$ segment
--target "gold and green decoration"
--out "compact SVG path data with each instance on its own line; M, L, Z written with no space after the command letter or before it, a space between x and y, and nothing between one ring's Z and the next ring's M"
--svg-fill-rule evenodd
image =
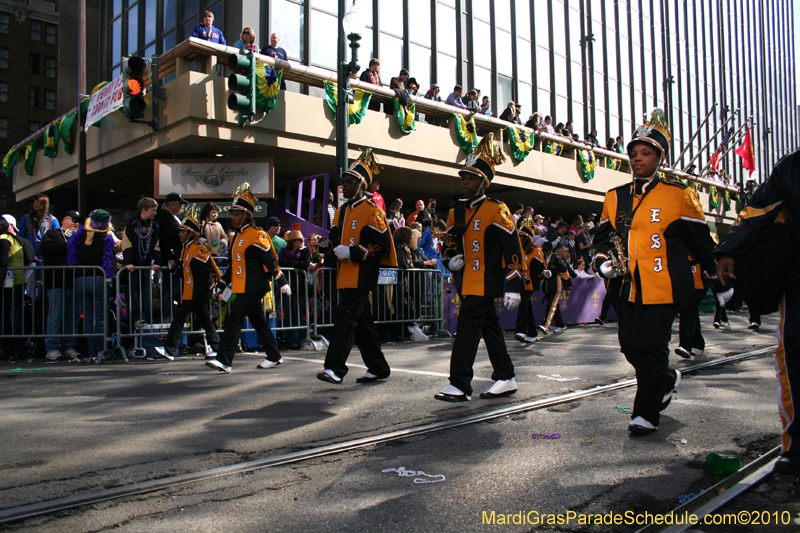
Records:
M75 132L73 132L73 126L77 116L77 112L72 112L62 118L59 124L59 135L63 142L64 152L67 154L72 154L75 146Z
M472 117L467 120L461 114L455 113L453 115L455 132L460 146L467 154L472 153L478 145L478 141L474 119Z
M563 145L559 143L554 142L547 140L543 141L542 152L560 156L563 150Z
M597 162L594 152L587 150L578 150L580 164L581 166L581 175L583 180L587 182L593 179Z
M724 207L725 211L726 211L730 210L732 205L731 198L731 194L729 190L725 189L723 192L723 197Z
M25 147L24 166L25 171L26 175L31 176L33 173L35 163L37 147L36 149L37 142L36 139L29 144Z
M532 151L533 145L533 133L522 129L510 126L508 128L508 133L509 143L511 147L513 157L520 162L524 160L528 154Z
M47 125L44 132L44 139L43 156L51 158L55 158L57 154L59 141L60 137L59 132L59 124L57 120Z
M398 121L402 134L408 134L415 130L415 103L412 103L408 106L402 106L399 102L399 98L394 98L395 115Z
M3 172L10 180L13 176L13 172L17 161L17 149L14 147L12 147L3 160Z
M371 97L373 93L356 88L355 87L353 97L354 103L348 105L349 121L350 125L361 123L366 115ZM327 98L327 103L333 114L334 120L336 120L337 115L338 87L336 83L325 81L324 86Z
M282 81L283 70L277 70L263 63L256 62L256 76L257 80L256 101L256 106L267 114L270 114L275 105L276 99L279 94Z
M622 161L621 160L609 157L606 157L606 168L609 169L617 171L621 168Z
M719 205L719 192L717 187L712 186L708 188L710 208L712 210L717 209Z

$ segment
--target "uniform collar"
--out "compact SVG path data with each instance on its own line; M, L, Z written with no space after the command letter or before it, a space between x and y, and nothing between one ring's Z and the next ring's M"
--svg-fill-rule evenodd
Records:
M365 201L367 201L371 196L366 195L369 193L365 193L362 197L355 201L348 201L348 206L350 207L354 207Z
M467 202L468 207L470 210L487 198L485 194L483 194L478 197L473 199L464 199L461 201Z

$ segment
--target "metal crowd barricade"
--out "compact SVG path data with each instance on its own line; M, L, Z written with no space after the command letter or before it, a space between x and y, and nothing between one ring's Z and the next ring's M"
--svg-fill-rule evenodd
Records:
M132 273L121 269L116 278L115 303L117 319L114 350L128 363L129 357L142 358L147 357L147 349L159 345L170 328L174 310L182 301L183 280L164 269L154 271L149 267L135 267ZM264 310L274 332L300 331L298 345L306 346L310 343L309 328L309 302L307 272L289 268L281 268L294 293L290 296L282 295L273 280L273 291L263 299ZM218 332L222 333L232 301L219 303L212 300L208 302L209 312ZM246 319L242 328L243 342L248 348L257 342L257 337L247 338L255 331ZM189 319L188 328L185 323L181 335L194 335L206 333L193 321ZM225 270L226 258L214 257L221 271ZM210 352L207 341L203 335L206 354Z
M77 339L92 339L101 343L96 349L95 362L99 363L108 345L108 306L109 284L103 268L98 266L26 266L8 268L0 299L1 318L0 323L0 336L3 352L13 351L19 358L26 349L25 343L32 343L34 354L38 340L47 343L47 339L62 340L58 344L74 344ZM91 324L85 321L91 316ZM86 279L93 280L89 284Z
M443 276L440 271L429 269L411 269L405 270L388 268L382 269L377 290L373 292L371 304L373 316L377 325L386 325L397 324L402 334L402 329L415 324L423 328L428 326L435 335L447 335L444 325L444 311ZM325 328L333 327L338 295L336 288L336 268L322 268L315 271L313 306L315 320L311 328L313 340L324 333Z

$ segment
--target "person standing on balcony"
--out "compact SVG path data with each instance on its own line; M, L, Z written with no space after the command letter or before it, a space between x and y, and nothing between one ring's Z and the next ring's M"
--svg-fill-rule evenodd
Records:
M357 383L368 383L386 379L390 376L390 368L381 349L379 336L373 318L369 296L377 287L380 266L397 267L397 260L393 239L383 211L374 204L365 193L379 169L371 149L367 149L343 174L342 189L347 202L337 210L329 238L320 240L319 245L321 251L334 254L337 259L337 284L339 301L334 320L334 327L324 364L324 371L316 375L317 379L334 384L341 384L348 371L346 362L354 344L358 347L367 370L364 376L357 379Z
M247 26L248 27L244 27L240 35L240 39L236 41L234 45L237 49L251 51L256 54L259 53L259 48L256 43L256 35L254 31L251 27Z
M445 103L462 109L466 107L462 100L463 89L460 85L456 85L454 88L452 93L450 93L445 101Z
M491 101L489 97L490 96L483 96L482 101L480 108L480 112L485 115L490 116L492 116L491 107Z
M382 86L383 85L379 75L380 60L376 58L372 58L369 63L368 69L362 72L359 79L362 81L378 86ZM368 109L374 111L380 111L382 104L373 98L370 102Z
M227 45L226 41L221 30L213 26L214 14L210 9L203 12L202 23L196 27L191 35L193 37L205 40L212 43Z
M275 32L270 37L270 44L266 48L262 50L263 54L271 57L274 59L279 60L288 61L288 57L286 52L283 48L278 46L281 38L279 33ZM284 80L282 78L280 90L286 90L286 85Z
M433 397L437 400L451 402L463 402L471 400L472 390L473 368L480 340L484 339L493 369L492 378L495 382L486 392L480 393L483 399L501 398L514 394L517 389L514 366L508 353L493 300L504 296L504 305L511 311L521 302L523 257L518 234L508 207L501 201L487 198L485 192L494 178L494 165L503 161L502 153L492 158L483 154L495 153L494 136L490 132L481 142L474 153L468 156L464 168L459 172L464 200L448 213L447 232L460 243L459 253L445 261L445 267L456 275L459 296L462 302L458 317L457 330L451 354L449 384Z

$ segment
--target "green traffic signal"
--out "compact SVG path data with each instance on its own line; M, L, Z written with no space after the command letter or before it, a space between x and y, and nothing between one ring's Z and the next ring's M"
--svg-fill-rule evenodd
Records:
M144 96L148 65L145 59L137 56L125 57L122 63L123 87L123 102L122 111L124 115L130 119L137 119L143 117L146 107Z
M244 51L240 54L233 54L228 57L228 67L235 72L229 76L228 83L229 90L234 91L229 97L228 102L229 109L240 113L238 123L240 127L254 118L256 113L256 60L252 52Z

